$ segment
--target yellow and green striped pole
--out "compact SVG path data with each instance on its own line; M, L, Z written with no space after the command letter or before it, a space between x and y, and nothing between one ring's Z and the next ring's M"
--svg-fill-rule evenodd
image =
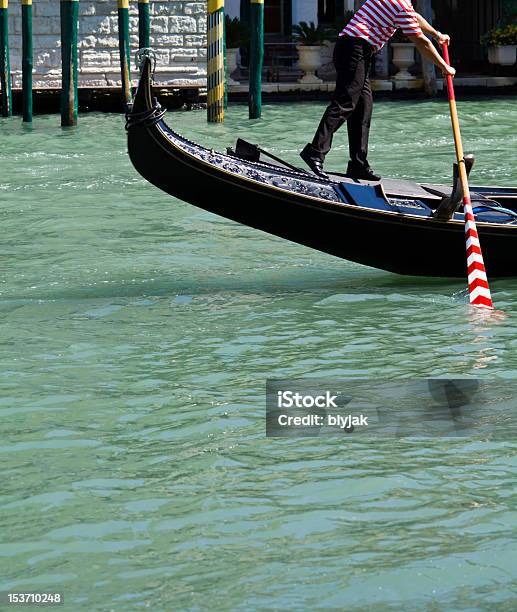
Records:
M226 35L226 21L223 14L223 50L224 72L224 106L225 112L228 107L228 75L227 58Z
M264 0L251 0L250 7L250 48L249 71L249 94L248 98L249 114L250 119L261 118L262 100L261 90L262 86L262 69L264 49Z
M32 77L33 63L32 23L32 0L22 0L22 88L23 110L23 122L32 122L33 112Z
M10 74L9 48L8 43L8 0L0 0L0 80L1 96L2 116L7 117L12 115L12 98Z
M150 11L149 0L138 0L139 29L139 48L141 49L150 47Z
M224 122L224 99L225 81L224 58L224 0L208 0L207 43L207 118L208 122Z
M78 8L79 4L78 0L60 0L61 32L62 70L61 111L61 126L68 126L76 125L78 113L78 58L77 49L78 27Z
M121 71L122 91L124 100L126 105L130 103L132 98L131 94L130 73L130 53L129 30L129 0L118 0L118 20L119 42L119 47Z

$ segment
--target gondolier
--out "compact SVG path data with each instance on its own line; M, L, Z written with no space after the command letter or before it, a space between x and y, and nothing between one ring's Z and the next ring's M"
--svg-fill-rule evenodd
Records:
M334 95L321 120L312 142L303 149L300 156L316 174L324 176L323 167L325 156L330 151L334 133L347 121L350 159L346 174L351 178L377 181L381 179L372 170L367 159L369 134L372 111L372 95L369 78L374 56L395 33L398 28L416 47L422 55L438 66L444 75L455 75L455 69L446 64L424 32L442 44L450 40L449 36L438 32L419 14L415 11L410 0L367 0L340 34L336 43L333 60L337 71L336 88Z

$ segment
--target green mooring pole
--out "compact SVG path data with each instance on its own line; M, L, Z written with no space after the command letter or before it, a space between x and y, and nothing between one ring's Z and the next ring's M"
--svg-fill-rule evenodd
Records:
M122 90L124 101L126 105L130 103L132 98L131 92L130 75L130 53L129 30L129 0L118 0L118 20L119 42L119 47L121 71Z
M224 58L224 0L208 0L207 41L207 122L224 122L224 99L225 81Z
M62 77L61 106L61 126L71 126L76 125L78 113L78 58L77 49L78 27L78 8L79 4L78 0L61 0L60 4L61 22Z
M249 119L261 118L262 102L261 90L262 84L262 70L264 47L264 0L251 0L250 5L250 28L251 32L250 43L249 76L249 94L248 98L249 112Z
M33 112L32 78L33 62L32 25L32 0L22 0L22 87L23 109L23 122L32 122Z
M0 80L1 96L2 116L7 117L12 115L12 98L10 74L9 48L8 43L8 0L0 0Z
M223 13L223 61L224 83L224 93L223 106L226 111L228 107L228 77L227 58L226 35L226 25Z
M139 29L139 48L150 48L150 9L149 0L138 0Z

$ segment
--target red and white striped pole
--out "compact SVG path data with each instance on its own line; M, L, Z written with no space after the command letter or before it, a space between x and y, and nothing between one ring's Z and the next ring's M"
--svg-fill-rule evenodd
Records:
M471 304L483 308L493 309L493 305L478 234L472 207L460 130L452 76L448 75L447 82L451 119L453 129L456 153L463 196L467 258L467 266L469 297ZM450 66L450 62L447 42L443 46L443 54L445 62Z

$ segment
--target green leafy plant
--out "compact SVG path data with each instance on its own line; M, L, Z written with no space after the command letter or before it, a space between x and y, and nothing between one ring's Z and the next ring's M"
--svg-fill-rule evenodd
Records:
M314 22L307 23L303 21L296 25L292 26L292 36L294 41L303 46L319 46L332 37L333 31L326 27L321 25L315 26Z
M485 46L496 46L517 45L517 25L513 24L510 24L505 26L492 29L481 37L481 43Z
M225 28L226 48L240 48L249 44L250 34L248 28L236 17L232 19L229 15L225 15Z

